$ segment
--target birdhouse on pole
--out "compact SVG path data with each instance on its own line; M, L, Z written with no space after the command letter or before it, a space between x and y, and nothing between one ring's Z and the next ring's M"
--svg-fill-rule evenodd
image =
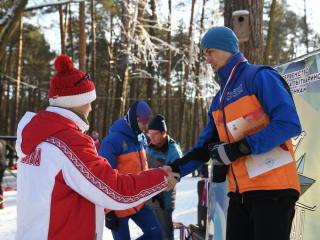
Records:
M244 52L244 42L250 41L249 40L249 11L247 10L237 10L239 11L234 11L232 15L233 17L233 30L239 41L239 47L241 52Z

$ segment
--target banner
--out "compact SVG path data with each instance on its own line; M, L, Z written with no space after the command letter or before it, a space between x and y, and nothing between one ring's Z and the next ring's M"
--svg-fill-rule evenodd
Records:
M275 68L284 78L287 82L290 88L302 126L302 131L300 135L292 140L301 190L301 195L296 205L296 210L291 232L290 239L303 240L315 240L319 239L320 233L320 209L317 209L320 202L320 188L318 182L320 179L320 126L319 122L320 118L320 51L307 55L278 66Z
M229 198L227 195L228 191L229 193L227 180L222 183L215 183L210 180L209 203L207 215L206 234L206 240L226 240L226 230L227 210L229 202ZM211 169L213 169L213 160L211 163Z

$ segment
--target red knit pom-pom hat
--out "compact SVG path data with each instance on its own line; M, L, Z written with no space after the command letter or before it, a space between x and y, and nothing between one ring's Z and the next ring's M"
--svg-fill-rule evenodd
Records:
M96 99L96 93L94 83L88 77L81 81L79 81L87 75L80 70L73 67L73 62L68 56L64 55L59 55L56 59L54 63L55 68L57 72L51 79L49 94L49 105L55 106L69 108L81 106L91 102Z

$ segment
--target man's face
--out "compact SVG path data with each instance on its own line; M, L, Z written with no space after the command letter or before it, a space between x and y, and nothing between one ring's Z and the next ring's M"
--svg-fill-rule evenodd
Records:
M224 51L219 49L209 48L205 49L204 48L203 52L206 56L207 60L207 63L211 65L212 69L216 72L221 68L225 66L227 63L229 59L233 54L229 52Z
M138 125L141 131L141 132L145 132L148 128L150 121L146 122L138 122Z
M148 134L151 140L152 144L156 145L161 143L165 137L166 135L166 131L152 130L148 130Z

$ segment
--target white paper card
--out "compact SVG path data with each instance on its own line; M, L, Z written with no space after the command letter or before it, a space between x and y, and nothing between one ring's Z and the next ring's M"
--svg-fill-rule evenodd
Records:
M294 161L285 143L284 143L268 152L257 155L251 155L243 158L250 178L252 178L259 175ZM235 120L227 123L228 128L236 142L242 139L247 135L250 136L264 129L270 122L269 117L264 113L263 109L259 109Z

